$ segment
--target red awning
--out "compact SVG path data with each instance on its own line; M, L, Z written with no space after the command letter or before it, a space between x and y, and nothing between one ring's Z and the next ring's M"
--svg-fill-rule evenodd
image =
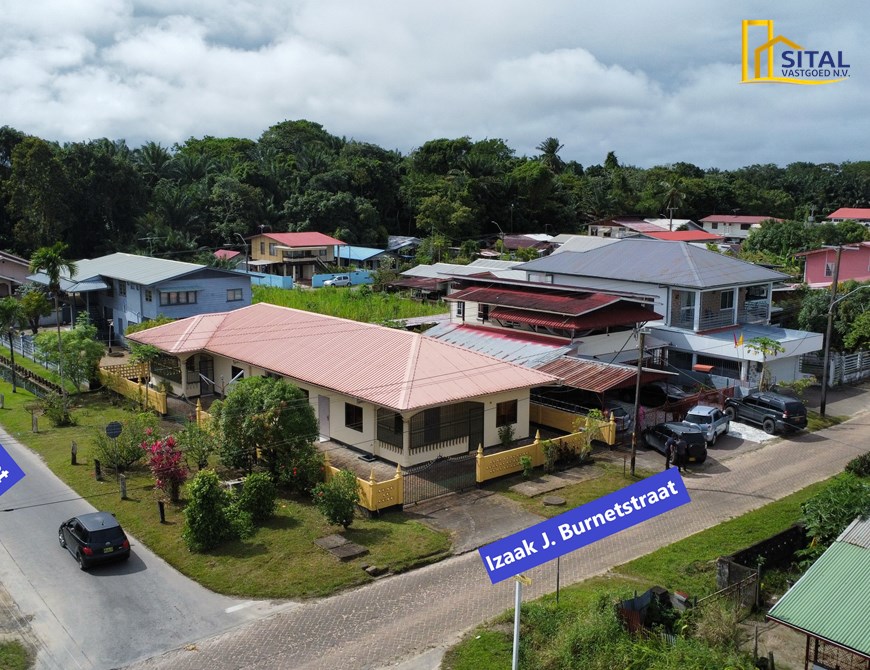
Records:
M610 305L585 315L568 316L497 307L490 310L490 319L495 319L551 328L575 330L585 330L605 328L613 326L634 324L644 322L658 320L661 316L652 311L633 303L622 303L624 304Z
M631 386L637 382L637 367L619 364L611 364L585 359L581 359L568 356L562 356L536 368L540 371L559 377L564 385L601 394L612 389ZM672 373L647 368L643 368L641 375L641 384L672 377Z

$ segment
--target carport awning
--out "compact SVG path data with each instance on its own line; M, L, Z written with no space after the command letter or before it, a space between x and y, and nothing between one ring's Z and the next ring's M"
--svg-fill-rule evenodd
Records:
M602 362L566 356L562 356L536 368L541 371L559 377L564 385L597 393L603 393L611 389L628 387L636 383L637 377L637 368L633 366L603 363ZM641 368L641 380L642 384L671 377L673 373L649 368Z

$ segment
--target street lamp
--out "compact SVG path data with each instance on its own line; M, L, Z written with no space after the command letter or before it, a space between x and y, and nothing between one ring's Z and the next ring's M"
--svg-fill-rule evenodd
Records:
M831 337L834 306L844 299L860 290L870 288L870 284L864 284L832 300L829 306L827 314L827 323L824 341L823 365L822 378L822 385L820 403L820 415L824 418L826 410L826 401L828 381L828 373L830 349L830 341ZM836 291L835 283L833 290Z
M235 235L239 237L242 241L243 246L244 250L245 262L245 271L246 275L249 271L248 260L248 249L246 241L244 237L240 233L236 232Z

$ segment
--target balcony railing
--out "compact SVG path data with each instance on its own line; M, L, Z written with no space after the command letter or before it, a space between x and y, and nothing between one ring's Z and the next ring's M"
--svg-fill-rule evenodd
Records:
M738 319L740 323L752 323L767 322L769 307L767 300L756 300L754 301L746 301L743 307L739 312Z

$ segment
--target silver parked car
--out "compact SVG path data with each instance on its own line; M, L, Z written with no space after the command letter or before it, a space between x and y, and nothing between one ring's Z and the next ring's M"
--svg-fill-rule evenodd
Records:
M689 411L683 421L697 425L705 434L705 438L708 446L713 446L720 435L727 434L730 428L730 417L717 407L701 405L697 405Z

